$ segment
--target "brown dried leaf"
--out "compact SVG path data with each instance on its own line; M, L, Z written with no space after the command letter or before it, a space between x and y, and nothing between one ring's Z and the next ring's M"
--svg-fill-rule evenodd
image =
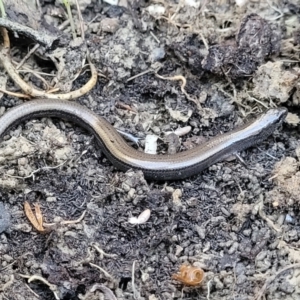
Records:
M35 213L36 219L38 223L41 227L42 229L43 227L43 216L41 211L40 206L39 204L34 204L35 209Z
M40 232L44 232L45 230L43 227L42 220L42 216L39 205L35 205L36 211L36 216L33 212L31 208L29 203L26 200L24 203L24 208L25 214L31 223L34 228Z

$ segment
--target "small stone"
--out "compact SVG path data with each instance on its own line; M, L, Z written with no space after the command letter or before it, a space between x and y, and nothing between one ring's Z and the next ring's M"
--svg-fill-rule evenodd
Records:
M165 56L165 52L163 48L154 48L150 56L150 60L153 62L158 61L164 58Z
M10 256L6 254L5 253L2 257L5 261L9 263L13 261L14 260L13 257Z
M101 20L100 24L102 31L110 33L115 33L119 28L119 20L116 18L106 18L102 20Z
M146 282L150 277L148 273L146 272L142 272L142 277L141 275L142 282Z
M214 281L214 282L216 289L220 290L224 288L224 285L217 276L216 278L215 276Z
M133 188L131 188L128 193L128 197L132 199L133 199L136 192L137 191Z
M124 183L122 183L122 188L125 192L129 192L131 188L128 184Z
M7 169L7 173L6 171L7 175L11 175L11 176L15 174L15 170L13 169L9 169L8 171Z
M208 243L205 243L203 250L203 254L204 253L210 250L210 245L211 247L210 242L206 242Z
M205 239L206 229L203 227L196 225L195 224L195 229L201 239L203 240Z
M4 232L10 225L11 223L11 216L8 210L7 210L2 202L0 202L0 233Z
M27 233L28 233L32 231L32 227L30 225L25 223L20 223L22 224L18 224L13 226L14 230L21 231Z
M23 166L28 164L28 159L24 157L18 159L18 164L19 166Z
M267 251L263 251L259 253L256 257L256 261L260 261L266 258L267 256Z
M179 189L177 189L173 192L172 196L173 202L176 206L180 206L182 204L180 199L182 196L182 191Z
M174 192L174 188L170 186L166 186L165 188L166 192L173 193Z
M47 197L46 200L48 202L56 202L57 201L56 197Z
M152 300L158 300L158 298L153 294L149 295L149 298L147 299Z
M176 256L180 256L180 255L184 249L179 245L176 246L176 250L175 254Z
M239 244L236 242L234 242L231 247L228 251L228 254L232 254L236 252L238 248Z

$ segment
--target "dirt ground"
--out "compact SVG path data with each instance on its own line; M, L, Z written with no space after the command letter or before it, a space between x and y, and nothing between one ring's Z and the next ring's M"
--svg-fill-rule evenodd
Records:
M130 170L125 173L115 169L94 142L93 136L78 126L60 119L41 119L19 124L2 138L0 150L0 300L39 299L89 300L104 299L166 300L171 299L233 299L237 300L280 299L300 299L300 223L299 218L300 196L300 136L298 128L300 108L300 0L283 1L277 0L160 1L104 2L93 0L79 1L82 18L78 16L76 4L71 6L77 36L74 40L65 7L60 1L40 0L38 8L36 1L8 1L4 3L9 24L0 24L8 29L10 42L9 57L14 69L36 44L41 44L18 68L18 73L25 82L41 91L56 89L55 93L67 95L92 81L91 65L95 66L98 77L96 84L74 100L103 116L116 128L140 139L138 144L128 143L144 152L146 136L158 136L158 152L163 154L186 150L218 134L229 131L271 107L284 106L290 110L286 122L263 143L239 153L244 162L233 158L213 165L199 175L181 181L153 182L145 180L142 171ZM2 58L0 114L24 101L30 90L19 87ZM199 285L190 286L172 278L182 265L191 265L204 270L204 279ZM23 212L25 200L32 206L39 204L44 220L45 232L36 230ZM147 209L151 211L149 220L141 224L132 224L128 221ZM174 132L182 127L187 133L179 137ZM27 28L15 28L15 24L23 25ZM88 48L91 63L86 58ZM80 38L84 30L84 41Z

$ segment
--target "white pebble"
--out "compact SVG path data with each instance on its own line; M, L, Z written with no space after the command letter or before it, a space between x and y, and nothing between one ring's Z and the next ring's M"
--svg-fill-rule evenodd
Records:
M120 1L116 0L102 0L105 2L111 5L118 5L118 2Z
M154 4L150 5L144 10L148 11L149 14L154 17L157 18L161 16L165 13L166 9L163 5L159 4Z
M173 132L178 136L182 136L185 135L191 131L191 126L184 126L186 127L178 128Z
M138 217L133 217L129 218L128 222L132 224L143 224L147 222L150 217L151 212L150 209L148 209L144 210Z
M154 135L147 135L145 141L145 153L152 154L156 154L157 152L157 142L158 136Z
M247 2L247 0L237 0L235 1L237 6L241 7L245 5Z

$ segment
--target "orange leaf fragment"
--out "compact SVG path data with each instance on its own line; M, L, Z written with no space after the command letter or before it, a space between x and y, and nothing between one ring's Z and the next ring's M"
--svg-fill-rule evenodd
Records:
M33 205L35 206L35 215L33 212L31 208L29 203L26 200L24 203L24 208L25 214L31 223L34 228L40 232L44 232L45 230L43 226L43 217L40 208L41 207L37 204Z
M172 279L174 279L186 285L191 286L197 286L201 284L204 278L204 271L200 268L192 266L186 265L181 265L178 273L172 275Z

